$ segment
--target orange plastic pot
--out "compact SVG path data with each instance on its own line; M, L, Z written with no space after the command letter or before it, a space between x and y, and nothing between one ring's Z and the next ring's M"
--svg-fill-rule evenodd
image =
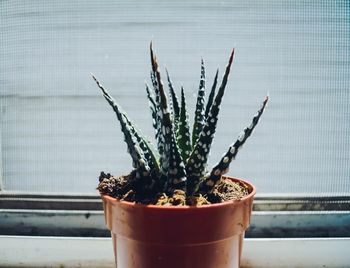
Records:
M105 195L102 196L105 214L106 225L111 232L113 242L116 266L120 268L212 268L216 267L223 268L239 268L242 250L244 234L250 222L253 200L256 191L254 186L248 182L240 180L248 185L250 194L238 201L227 202L196 207L189 206L175 207L169 207L150 205L142 205L118 200ZM236 182L240 179L230 178Z

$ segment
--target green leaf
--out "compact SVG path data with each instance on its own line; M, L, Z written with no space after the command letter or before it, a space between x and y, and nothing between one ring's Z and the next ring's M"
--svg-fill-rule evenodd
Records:
M204 176L206 169L209 153L214 135L215 134L221 102L224 94L233 59L234 51L233 49L229 58L229 62L226 67L224 75L219 89L214 101L212 105L205 124L202 130L191 154L187 162L186 168L188 176L188 191L192 192L198 185L200 178Z
M160 105L160 112L162 121L162 125L161 129L164 142L164 152L161 156L161 171L165 178L166 178L165 189L166 192L170 192L174 189L185 189L186 185L186 176L185 166L182 161L180 153L176 143L175 133L171 119L166 96L161 78L157 61L152 48L152 43L150 47L151 53L151 57L152 69L154 73L157 83L158 87L158 97Z
M217 165L216 164L202 185L209 193L213 188L220 180L222 175L227 174L230 163L235 159L238 152L248 138L251 134L258 123L260 118L263 113L269 98L268 99L268 95L263 102L262 106L254 117L250 125L244 129L244 130L239 136L236 142L231 145L228 150Z
M129 119L125 113L123 113L126 122L128 123L131 134L135 137L137 142L138 142L139 146L142 150L144 155L148 162L151 169L156 176L159 172L159 165L158 161L159 157L158 153L155 149L153 145L147 138L143 136L141 132Z
M137 137L134 136L135 128L133 128L133 125L118 103L113 99L96 78L94 75L93 78L102 92L104 97L111 106L115 112L120 123L122 132L123 132L126 144L127 144L128 151L132 158L133 162L133 166L136 170L136 178L147 177L150 175L150 168L149 164L156 166L156 163L149 163L149 159L146 159L145 155L141 148Z
M189 125L188 114L186 108L186 102L183 88L181 88L181 104L180 113L179 124L177 134L177 141L182 158L185 164L190 154L192 149L191 142L190 129Z
M160 133L160 122L159 118L157 114L158 110L156 101L153 95L150 91L149 87L146 82L146 88L147 96L149 101L149 105L151 113L153 124L153 125L155 132L155 137L157 142L158 142Z
M168 71L166 68L166 72L168 84L170 96L170 105L173 119L175 124L175 128L177 128L178 120L179 122L180 113L180 109L178 99L175 91L173 87L172 82L169 75Z
M202 58L201 63L201 75L198 92L197 95L197 100L195 114L194 123L192 133L192 144L195 145L199 136L199 135L202 130L205 123L205 119L204 114L205 110L205 71L204 62Z
M155 72L151 69L151 79L155 96L152 100L153 109L151 105L151 111L152 113L152 108L155 115L153 125L155 128L155 136L157 143L158 150L160 157L160 164L162 167L163 160L164 148L165 144L164 137L162 133L162 124L161 111L160 96L158 83L157 81ZM153 53L151 50L151 58L153 57Z
M171 135L170 147L169 160L169 167L167 175L168 178L166 184L164 188L166 193L171 193L176 189L180 189L184 191L186 190L186 180L187 182L185 165L184 163L179 152L179 149L176 143L174 135Z
M219 70L217 68L217 70L214 80L209 97L208 98L208 99L205 111L205 119L207 118L211 107L214 99L217 83L218 75Z

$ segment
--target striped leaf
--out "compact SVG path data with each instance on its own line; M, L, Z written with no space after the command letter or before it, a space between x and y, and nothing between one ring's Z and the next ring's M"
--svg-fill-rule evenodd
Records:
M180 115L180 109L178 99L175 91L173 87L172 82L169 75L168 71L166 68L166 72L168 84L170 96L170 104L172 116L175 125L175 129L177 129L177 127Z
M158 151L160 156L160 163L162 167L163 160L164 148L165 144L164 137L162 133L162 117L161 113L160 96L158 83L156 77L155 71L152 68L151 73L151 79L153 87L153 91L155 96L152 98L154 103L155 103L153 110L154 110L155 114L153 125L155 128L155 137L157 144ZM153 53L151 50L151 60L153 56Z
M167 180L165 183L166 188L165 191L169 192L174 189L185 189L186 184L186 180L185 175L186 174L185 167L181 158L178 147L177 147L174 129L168 107L167 99L166 95L164 91L163 84L161 78L157 61L152 48L152 43L150 47L151 53L151 58L152 68L157 82L158 88L157 94L158 92L159 96L158 97L160 105L160 114L162 126L161 129L164 142L164 151L161 155L161 170L162 174Z
M202 58L201 63L201 74L198 92L197 95L196 109L195 112L194 123L192 133L192 144L195 145L205 123L205 119L204 115L205 111L205 71L204 62Z
M215 96L216 87L217 85L218 74L219 70L218 69L215 75L214 81L212 86L211 91L209 95L205 111L205 119L207 118L211 107Z
M190 129L189 125L188 114L186 108L186 102L183 88L181 88L181 103L180 114L179 125L177 133L177 141L182 158L185 163L190 155L192 149L191 142Z
M150 175L150 171L149 160L145 156L145 155L140 147L139 143L137 139L133 134L134 129L130 120L127 119L127 115L122 111L122 109L103 87L97 79L93 75L93 78L101 90L103 95L107 101L111 106L115 112L120 123L122 132L123 132L126 144L127 144L128 150L132 158L133 162L133 166L136 170L136 178L147 177ZM151 163L151 165L156 166L156 163Z
M158 107L157 109L157 104L155 98L151 92L150 91L149 87L146 82L146 90L150 109L152 118L154 130L155 130L155 137L158 142L158 137L160 134L160 123L159 119L157 115Z
M225 90L233 59L234 54L234 50L232 50L229 60L229 62L226 67L224 75L220 86L218 92L212 105L205 124L200 134L197 142L194 146L193 150L188 160L186 169L188 176L188 191L191 192L196 188L199 182L200 178L204 176L206 169L209 153L214 135L216 130L217 121L221 103Z
M260 118L263 113L269 98L267 96L263 102L262 106L257 113L253 118L251 124L247 127L244 130L239 136L236 142L231 145L226 153L222 158L218 164L213 168L209 175L205 180L202 188L204 188L206 192L210 192L213 188L220 180L222 175L226 174L228 171L230 163L235 159L238 152L248 138L252 133L254 129L258 123Z
M130 120L124 112L123 114L125 120L128 124L130 129L131 134L133 135L138 143L140 148L141 148L143 153L149 164L150 168L154 174L156 176L159 172L159 162L158 164L159 155L153 145L147 138L143 136L140 130L136 128L136 127Z
M180 189L184 191L186 190L186 180L187 182L185 165L180 154L179 149L176 143L174 134L173 136L172 134L170 144L169 163L169 167L167 175L167 180L166 184L164 188L166 193L171 193L176 189Z

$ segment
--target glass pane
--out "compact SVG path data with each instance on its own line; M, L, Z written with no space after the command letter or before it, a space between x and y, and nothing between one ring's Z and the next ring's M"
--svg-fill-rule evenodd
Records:
M149 42L153 39L162 70L167 66L177 90L183 85L192 108L195 104L195 95L199 82L201 57L205 59L209 87L218 66L223 71L231 48L236 47L235 61L222 108L217 134L214 141L209 167L216 163L241 130L248 125L265 95L269 93L271 101L256 130L231 166L230 175L244 178L256 183L259 193L303 194L350 194L350 142L349 83L350 13L348 0L326 1L202 1L140 1L31 1L0 1L0 22L1 45L0 51L1 145L4 191L75 193L94 193L98 174L102 170L117 174L127 173L132 167L115 116L101 96L89 73L94 73L118 100L131 117L148 136L154 137L145 92L144 80L149 81Z

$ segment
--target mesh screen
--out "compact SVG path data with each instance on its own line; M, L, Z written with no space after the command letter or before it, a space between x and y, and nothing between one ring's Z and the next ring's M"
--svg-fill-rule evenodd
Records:
M102 97L90 76L90 71L100 79L147 136L153 137L152 123L145 94L144 80L148 81L150 67L148 51L149 42L153 40L162 70L167 67L178 92L182 84L185 88L192 120L200 74L200 58L204 58L207 68L208 84L212 82L217 66L223 71L232 47L236 47L236 56L220 115L218 130L214 141L209 167L216 163L240 131L247 126L267 92L271 99L269 106L252 136L231 165L230 174L256 183L259 193L337 195L350 193L350 139L349 86L350 10L348 0L324 1L211 1L162 1L158 0L144 1L68 1L68 0L17 1L0 1L0 76L2 188L7 191L74 193L94 193L98 174L102 170L117 174L127 173L132 167L115 116Z

